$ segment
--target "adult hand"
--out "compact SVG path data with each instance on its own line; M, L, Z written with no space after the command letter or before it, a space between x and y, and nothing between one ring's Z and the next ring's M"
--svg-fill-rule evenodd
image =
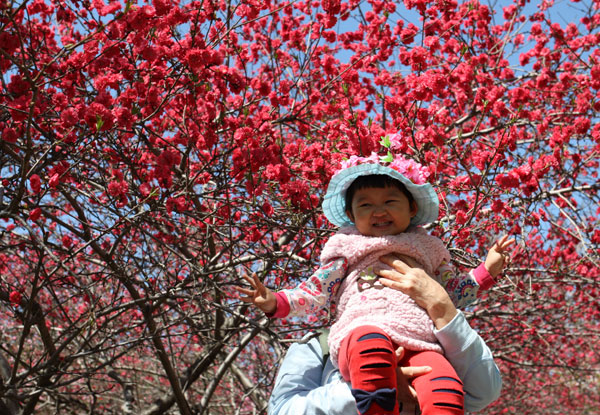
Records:
M397 366L397 395L398 401L403 409L407 409L411 412L414 412L414 407L418 405L418 398L415 390L410 384L412 379L431 372L432 368L428 366L408 367ZM404 356L404 347L399 347L396 351L397 360L400 363Z
M240 293L245 295L245 297L239 297L244 302L252 303L266 313L275 313L277 306L277 301L275 296L272 291L265 286L259 279L257 275L254 272L250 278L247 274L242 276L252 287L252 289L248 289L235 286L233 288Z
M410 297L421 307L426 310L437 329L441 329L453 319L456 315L457 311L444 288L424 271L414 260L407 258L400 258L394 254L381 256L379 260L393 269L381 269L374 271L381 277L379 280L383 285L401 291Z

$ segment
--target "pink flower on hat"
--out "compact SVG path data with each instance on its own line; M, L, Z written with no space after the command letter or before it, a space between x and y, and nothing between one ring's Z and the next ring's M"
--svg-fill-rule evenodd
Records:
M399 155L394 157L394 160L388 164L388 168L389 167L397 171L402 174L412 182L416 184L425 184L430 174L428 170L425 167L413 160L404 158L404 157Z
M351 167L356 166L362 164L379 164L379 158L380 158L378 154L373 151L369 157L362 157L354 155L350 156L350 158L343 160L340 164L340 168L334 173L336 174L345 169Z
M347 159L341 162L340 167L335 173L336 174L347 168L363 164L379 164L393 169L405 176L408 179L415 184L421 185L426 183L430 173L425 167L413 160L404 157L400 155L393 156L390 152L387 156L381 157L373 151L369 157L362 157L354 155Z

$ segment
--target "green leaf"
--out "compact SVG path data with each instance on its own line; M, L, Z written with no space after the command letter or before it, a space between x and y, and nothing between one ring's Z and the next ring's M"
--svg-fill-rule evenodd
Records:
M394 158L391 152L389 150L386 156L382 156L380 157L380 161L384 163L390 163L392 162Z
M387 136L382 137L380 144L385 148L389 149L391 145L391 140L390 142L389 136L385 135Z
M96 130L99 131L102 127L104 123L104 122L100 116L101 115L96 115Z

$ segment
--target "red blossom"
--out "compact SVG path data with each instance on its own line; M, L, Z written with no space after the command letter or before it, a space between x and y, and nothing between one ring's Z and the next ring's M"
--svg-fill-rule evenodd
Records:
M11 303L12 304L16 307L19 307L21 303L22 299L22 294L18 291L11 291L9 295L9 299Z
M166 209L168 213L170 213L174 211L179 213L183 212L188 209L188 204L184 196L180 196L176 198L168 198L166 202Z
M29 215L29 219L33 221L37 221L41 216L41 210L38 206L38 208L34 208L30 213Z
M401 38L403 43L405 44L409 44L413 42L416 34L418 33L419 29L414 24L410 23L409 24L409 25L401 31Z
M106 131L112 128L114 124L114 117L110 110L100 103L94 102L89 107L84 110L84 117L86 122L89 127L95 130L100 131Z
M169 13L170 10L176 8L176 6L172 4L169 0L154 0L153 3L156 13L157 16L163 16Z
M323 0L321 1L324 12L325 11L331 15L335 15L339 13L341 8L341 1L339 0Z
M40 177L36 174L32 174L29 179L29 183L31 188L34 194L39 194L41 190L41 181Z
M269 217L273 215L274 211L274 210L271 204L267 202L265 202L262 206L262 211Z
M105 16L109 14L113 14L117 11L121 9L121 3L117 1L112 0L108 0L110 4L106 5L103 0L91 0L94 7L98 12L101 16Z
M62 245L67 249L71 247L73 243L73 241L71 237L67 235L64 235L61 240Z
M18 135L15 129L7 127L3 129L2 134L2 140L3 140L10 143L16 143L18 138Z
M519 179L518 175L512 174L503 174L496 176L496 181L501 188L506 189L515 188L519 187L520 183L520 179Z
M126 181L122 180L116 180L109 183L108 186L107 190L110 195L114 197L120 197L126 195L128 191L128 185Z
M280 163L276 165L269 165L265 168L264 175L267 179L276 181L279 183L285 183L289 181L291 176L288 168Z

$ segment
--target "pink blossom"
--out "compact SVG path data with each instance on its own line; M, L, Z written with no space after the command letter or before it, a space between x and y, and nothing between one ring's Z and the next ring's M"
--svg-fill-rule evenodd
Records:
M51 188L56 188L60 182L60 177L58 173L56 173L51 176L48 183Z
M413 160L405 158L401 156L396 156L393 161L389 165L389 167L399 172L411 181L416 184L425 184L430 173L425 167Z

